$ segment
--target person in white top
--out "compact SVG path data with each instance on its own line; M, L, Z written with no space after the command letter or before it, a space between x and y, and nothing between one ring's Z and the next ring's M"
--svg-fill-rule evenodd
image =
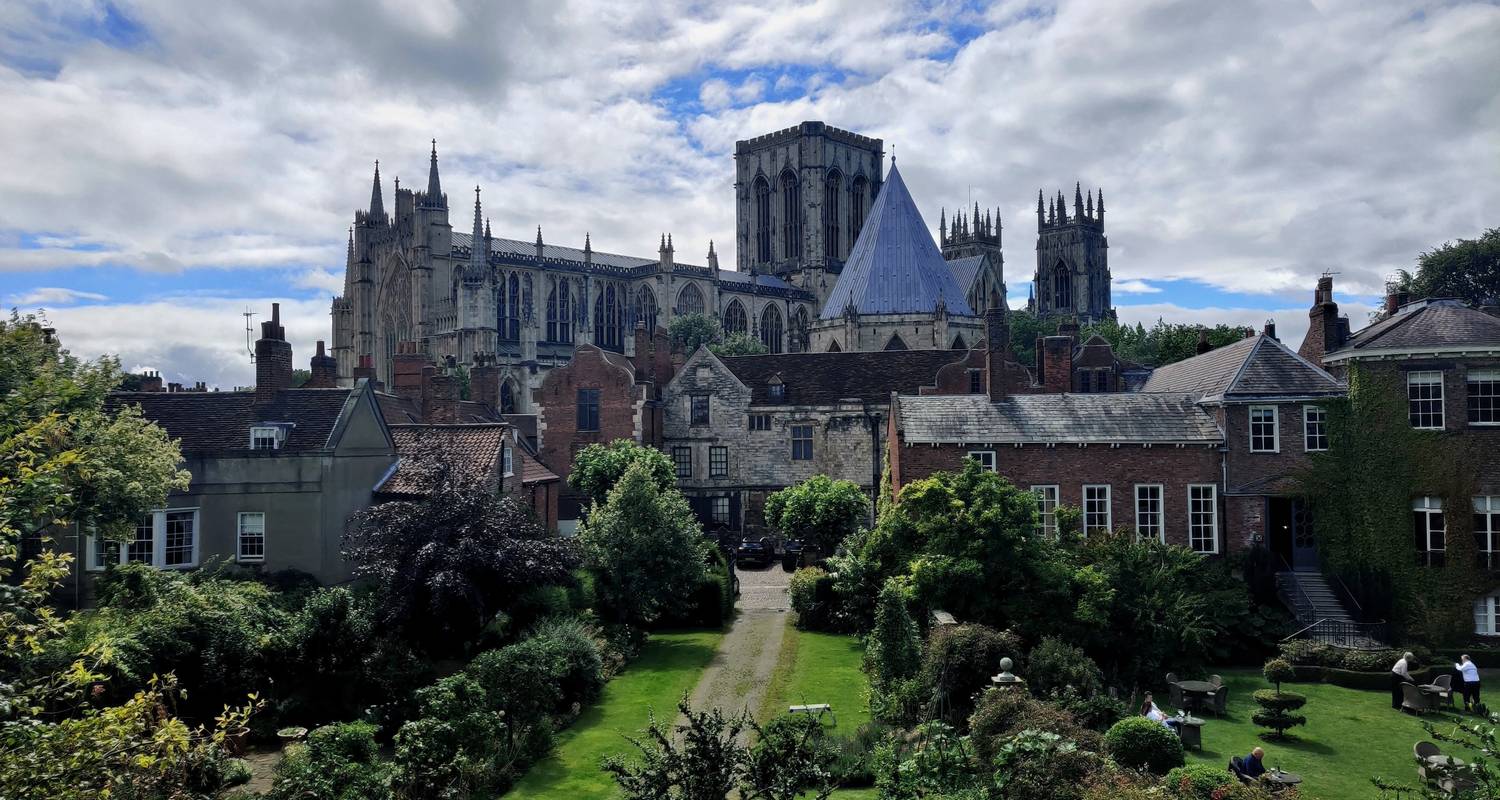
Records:
M1468 655L1464 653L1461 657L1460 662L1454 664L1454 669L1461 673L1462 679L1462 695L1466 711L1478 711L1480 703L1480 679L1477 667Z
M1408 683L1414 683L1409 673L1409 662L1414 661L1414 655L1410 652L1406 652L1393 666L1391 672L1391 683L1392 705L1393 709L1401 710L1403 696L1402 685Z
M1147 693L1144 697L1144 703L1141 711L1142 715L1151 720L1160 723L1169 728L1175 729L1174 722L1155 704L1151 694Z

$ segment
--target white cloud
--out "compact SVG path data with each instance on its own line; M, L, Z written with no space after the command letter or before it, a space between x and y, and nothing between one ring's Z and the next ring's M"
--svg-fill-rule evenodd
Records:
M1112 291L1117 294L1149 294L1160 293L1162 289L1138 278L1112 281Z
M1379 294L1384 277L1436 242L1476 235L1500 215L1500 101L1500 7L1432 2L1190 3L1173 0L1004 1L973 12L960 3L847 0L626 4L589 0L356 4L271 1L243 4L142 0L124 9L144 32L141 46L123 49L80 36L78 22L103 19L101 3L0 5L0 106L6 109L6 146L0 149L0 273L16 296L61 284L54 270L98 265L173 273L204 268L268 269L288 274L290 287L337 291L351 211L368 203L370 163L381 157L388 209L393 178L425 184L427 140L435 136L457 227L467 229L469 187L479 181L498 234L528 239L539 222L548 241L579 244L589 230L597 249L652 254L659 231L673 231L684 261L698 261L713 237L726 264L733 259L733 141L812 119L886 138L927 217L973 199L1004 212L1010 272L1029 275L1035 192L1077 182L1106 189L1111 269L1122 295L1157 281L1187 280L1300 305L1320 272L1338 270L1340 293ZM200 336L146 325L143 335L162 346L198 347ZM1187 322L1206 313L1267 312L1152 305ZM945 31L955 20L981 29L960 47ZM773 80L778 93L800 85L799 98L764 101ZM703 112L679 119L681 94ZM308 318L327 328L326 303ZM76 335L102 347L109 336ZM214 363L192 355L195 371Z
M102 301L108 298L103 294L58 287L40 287L7 298L7 303L14 306L39 306L52 307L64 305L70 305L84 301Z

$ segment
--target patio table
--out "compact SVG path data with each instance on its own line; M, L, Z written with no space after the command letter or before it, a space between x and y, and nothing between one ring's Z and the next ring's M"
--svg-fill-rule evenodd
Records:
M1299 785L1302 781L1302 777L1299 774L1283 771L1279 769L1274 769L1264 774L1264 779L1268 782L1272 784L1275 789L1282 789L1291 786Z
M1183 693L1184 705L1189 705L1195 710L1200 706L1201 702L1208 699L1218 687L1214 684L1207 681L1189 680L1177 682L1179 687Z
M1184 747L1202 749L1201 730L1206 723L1204 719L1191 716L1180 716L1176 717L1169 717L1167 721L1172 722Z

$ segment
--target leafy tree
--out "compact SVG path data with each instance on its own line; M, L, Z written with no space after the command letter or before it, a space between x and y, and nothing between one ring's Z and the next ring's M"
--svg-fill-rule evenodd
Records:
M189 474L179 469L180 451L164 432L132 410L108 411L104 401L122 374L114 359L84 362L69 354L36 316L14 314L0 324L0 561L0 631L0 673L7 677L0 685L0 796L77 799L111 795L166 797L188 792L211 793L222 785L228 732L242 729L253 708L225 709L214 729L190 726L176 716L172 702L180 695L173 676L149 679L143 689L116 706L97 701L108 678L97 670L109 652L85 649L60 669L36 665L36 654L57 640L64 622L47 601L69 572L72 555L56 553L50 546L53 527L82 522L105 538L125 538L141 513L164 504L169 491L186 488ZM22 561L23 538L40 544L37 554Z
M571 487L587 496L594 504L604 504L611 490L631 465L637 462L644 462L651 478L658 488L663 491L674 488L676 484L675 468L671 460L659 450L638 444L628 439L618 439L608 444L590 444L577 453L568 480Z
M1257 690L1252 697L1261 708L1253 713L1252 720L1256 725L1272 729L1269 737L1279 739L1287 738L1286 731L1293 727L1306 724L1306 717L1293 712L1305 706L1307 699L1305 695L1281 691L1281 683L1292 680L1295 673L1290 663L1280 658L1267 661L1263 668L1263 677L1275 685L1275 690Z
M1222 347L1244 338L1246 331L1245 327L1222 324L1210 327L1178 323L1168 323L1159 318L1149 330L1139 323L1133 326L1112 320L1104 320L1082 330L1079 337L1085 341L1095 333L1109 341L1117 357L1127 361L1156 366L1162 366L1196 356L1200 331L1205 333L1209 344L1213 348Z
M736 333L728 336L720 343L709 345L711 351L720 356L740 356L765 354L769 352L768 348L759 340L745 333Z
M1008 312L1007 319L1011 334L1011 343L1018 362L1022 364L1032 365L1036 363L1035 343L1037 338L1057 334L1059 318L1055 317L1040 319L1027 310L1013 310Z
M526 506L510 496L498 496L482 477L460 467L441 453L427 451L402 465L417 472L430 490L422 499L384 502L356 512L350 519L342 543L343 554L354 564L354 573L377 587L376 617L382 624L432 645L468 642L512 598L527 588L569 584L580 559L570 542L546 532Z
M1397 288L1409 292L1417 297L1455 297L1474 305L1493 303L1500 298L1500 228L1490 228L1476 239L1460 239L1456 242L1447 242L1418 256L1416 275L1402 270L1397 282Z
M710 546L684 497L674 488L663 488L650 461L638 459L629 465L602 505L596 504L578 532L589 566L601 576L596 589L606 612L620 622L636 624L652 623L667 611L681 608L688 602L703 577Z
M855 483L845 480L835 480L820 474L770 495L765 502L766 521L786 535L802 539L825 554L832 553L841 541L860 527L869 512L869 499Z
M668 336L674 347L678 347L689 354L696 351L700 346L714 344L723 341L723 332L719 322L714 316L701 313L674 316L668 327Z
M310 369L300 368L294 368L292 372L292 378L291 387L296 388L302 387L311 379L312 375Z

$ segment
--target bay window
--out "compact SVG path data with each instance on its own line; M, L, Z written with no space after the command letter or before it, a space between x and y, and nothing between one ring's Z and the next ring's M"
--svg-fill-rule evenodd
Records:
M109 541L95 535L87 535L87 567L96 572L114 564L142 563L159 568L195 568L199 562L199 510L195 508L159 510L146 514L137 522L133 538L125 543Z

